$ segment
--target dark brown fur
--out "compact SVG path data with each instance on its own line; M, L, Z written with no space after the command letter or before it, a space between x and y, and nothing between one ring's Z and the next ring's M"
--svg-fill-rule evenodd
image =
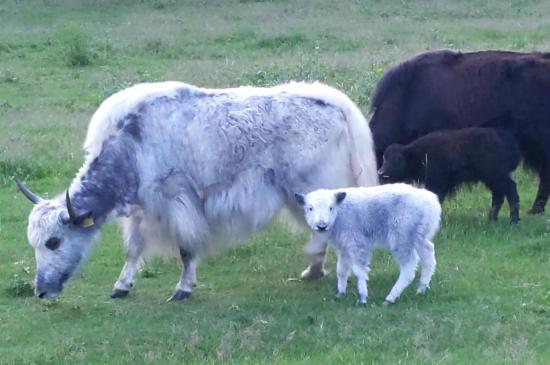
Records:
M374 93L371 108L373 115L370 125L373 133L379 167L383 151L392 143L406 144L432 131L480 126L501 128L513 134L518 142L526 164L538 172L540 180L539 189L531 213L542 213L550 194L550 53L523 53L492 51L461 53L450 51L437 51L422 54L395 66L387 71L378 84Z
M383 164L379 171L383 180L394 182L402 181L424 183L426 188L438 195L441 202L462 183L483 182L492 192L493 201L491 210L489 214L490 219L496 220L505 196L510 206L510 219L512 223L519 223L519 198L516 188L516 184L511 177L512 172L516 169L520 161L520 150L513 136L505 131L487 128L467 128L455 131L443 131L430 133L407 145L393 144L388 147L383 155Z

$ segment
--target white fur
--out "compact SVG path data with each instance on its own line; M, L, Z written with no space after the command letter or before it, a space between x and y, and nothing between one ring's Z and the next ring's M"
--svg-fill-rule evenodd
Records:
M303 203L306 220L312 230L320 232L319 226L325 231L330 243L335 247L338 253L337 271L338 281L338 295L343 295L346 290L348 277L352 271L358 280L359 303L366 304L369 265L372 252L376 247L383 247L390 250L400 266L399 278L386 298L386 302L393 303L415 277L416 266L419 261L422 268L418 292L423 293L429 286L436 264L432 240L438 229L440 221L441 209L437 196L429 191L404 184L389 184L375 187L339 189L335 190L319 189L297 200ZM338 194L346 193L345 197L340 203L336 198Z

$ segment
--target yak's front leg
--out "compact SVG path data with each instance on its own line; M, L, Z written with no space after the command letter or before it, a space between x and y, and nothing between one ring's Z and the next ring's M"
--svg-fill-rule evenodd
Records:
M124 235L125 245L127 249L126 261L117 281L114 285L111 297L114 298L121 298L127 296L131 287L133 286L135 275L139 267L140 259L146 244L145 239L139 228L143 217L135 215L125 220L124 219L122 226Z
M174 294L169 298L169 301L177 301L185 299L191 296L192 291L196 284L196 261L193 255L181 248L180 249L180 256L182 260L182 272L180 280L176 286Z
M324 266L327 247L326 238L323 234L313 233L313 235L309 242L305 245L304 250L309 257L310 261L309 265L301 274L301 279L306 280L310 280L317 279L325 275L326 273Z

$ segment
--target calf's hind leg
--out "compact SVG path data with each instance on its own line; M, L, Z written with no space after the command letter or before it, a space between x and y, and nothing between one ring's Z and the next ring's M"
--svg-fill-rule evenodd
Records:
M540 181L539 184L538 192L532 207L529 211L530 214L540 214L544 213L545 207L550 194L550 169L547 162L545 163L538 169Z
M498 215L502 205L504 201L504 196L505 195L500 192L493 190L492 193L492 204L491 209L489 213L489 220L494 221L498 220Z
M408 287L414 279L417 265L419 260L419 258L415 250L413 249L408 257L396 257L394 252L394 256L397 260L399 264L400 268L400 273L398 279L388 295L385 299L386 303L393 304L402 293L404 289Z
M436 265L435 252L434 246L432 242L426 239L420 242L416 247L416 251L419 257L421 271L419 283L417 290L417 294L424 294L429 287L430 282L435 270Z
M517 192L516 183L509 177L506 183L506 197L509 205L510 213L510 223L515 224L519 223L519 196Z

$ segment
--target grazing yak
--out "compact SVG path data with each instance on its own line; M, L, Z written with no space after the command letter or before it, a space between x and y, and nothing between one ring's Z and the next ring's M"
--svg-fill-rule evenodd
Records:
M292 83L269 88L204 89L177 82L139 84L107 98L92 117L85 142L86 161L66 193L49 200L43 199L34 194L18 180L19 189L35 204L29 216L28 239L34 249L37 263L35 282L35 294L41 298L57 297L88 254L103 224L114 218L122 218L126 245L128 249L126 262L113 291L114 298L126 295L133 283L138 263L151 248L162 246L179 249L183 265L181 278L171 299L180 300L189 296L196 282L196 259L225 244L247 236L268 224L285 204L302 220L293 197L294 192L337 187L377 184L376 164L369 127L361 112L351 100L341 92L320 83ZM316 233L306 247L311 259L310 265L302 275L307 278L322 274L327 238Z
M428 289L436 264L434 246L431 241L439 228L441 209L437 196L429 191L404 184L390 184L374 187L362 187L331 190L321 189L305 195L296 194L295 198L304 209L307 223L314 232L325 233L337 252L337 298L343 296L346 291L348 278L351 272L357 277L358 304L366 304L368 294L367 285L370 260L374 249L380 247L390 250L400 267L400 274L397 281L385 299L386 303L393 303L410 284L414 279L418 262L420 261L421 273L417 293L423 293Z
M444 50L425 53L394 66L385 73L375 89L371 105L371 125L379 167L384 150L393 143L406 144L432 131L473 127L495 127L507 130L514 135L519 144L526 165L538 172L541 183L530 213L543 213L550 191L550 82L550 53L523 53L492 51L465 53Z
M520 150L513 136L505 131L488 128L466 128L461 130L433 132L426 135L407 145L393 144L388 147L384 153L382 165L378 172L382 179L393 182L423 183L427 189L437 194L441 202L461 184L466 183L482 182L492 191L492 207L489 214L490 220L496 220L505 196L508 201L510 209L510 222L516 225L519 221L519 198L516 188L516 184L510 175L516 169L520 161Z

